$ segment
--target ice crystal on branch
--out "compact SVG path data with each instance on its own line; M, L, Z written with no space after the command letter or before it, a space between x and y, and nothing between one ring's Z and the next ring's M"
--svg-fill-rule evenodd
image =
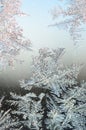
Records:
M41 103L44 96L45 95L41 93L38 97L35 93L30 93L29 91L29 93L23 96L19 96L15 94L11 93L11 95L16 105L17 103L18 107L18 110L16 111L12 111L12 114L15 115L20 116L22 117L18 123L20 123L21 126L23 127L23 126L28 128L32 130L33 129L40 130L42 127L42 125L43 111Z
M17 130L17 126L16 128L13 126L16 126L16 123L18 127L18 123L15 122L15 118L14 120L12 119L10 114L11 110L12 109L9 109L5 111L2 109L2 104L4 103L2 103L4 99L4 98L3 96L0 100L0 130L15 130L16 129Z
M59 16L63 16L64 20L61 22L57 22L55 25L59 27L59 26L64 27L69 30L70 33L73 38L73 40L77 42L78 41L80 36L81 36L81 32L83 31L85 27L82 26L85 25L86 25L86 0L74 0L70 1L72 0L66 1L68 0L63 0L63 3L62 0L60 6L58 3L57 7L54 8L51 13L52 13L54 19L58 18Z
M47 48L43 48L45 49L40 49L39 51L39 55L33 58L32 69L32 74L31 81L29 80L25 83L25 81L23 81L23 86L21 87L25 87L25 85L29 88L30 87L34 85L40 87L45 87L46 89L50 89L52 87L54 90L56 86L58 83L58 92L61 88L61 90L66 90L67 87L71 87L76 84L77 84L77 83L76 79L79 73L80 68L81 67L76 65L72 65L69 67L64 67L61 62L61 58L64 53L64 49L63 48L59 48L55 50L50 50Z
M86 126L86 101L83 100L86 98L86 83L85 83L83 84L81 85L83 86L78 86L73 89L71 87L70 91L65 92L64 95L62 95L60 99L58 98L57 98L53 93L54 97L53 99L49 97L48 96L48 101L47 106L50 111L49 111L47 115L48 117L45 121L46 125L49 130L53 130L58 129L62 130L66 129L70 130L68 129L75 130L85 130Z
M21 2L21 0L4 0L0 1L1 4L0 5L1 12L0 13L0 63L3 67L3 64L13 65L13 60L15 60L15 55L19 54L20 50L23 49L29 49L31 43L29 39L26 40L24 36L23 35L23 31L18 24L16 20L16 16L20 15L24 15L23 14L20 10Z
M85 130L86 126L85 121L86 123L86 100L85 102L86 96L86 83L79 83L77 79L81 66L73 65L65 67L62 65L60 59L64 52L64 49L60 48L55 50L51 50L47 48L45 48L39 50L39 55L35 57L33 57L33 63L32 76L30 81L30 79L27 81L21 81L22 88L23 88L30 91L34 88L38 91L40 88L45 94L45 104L46 116L44 120L46 128L46 129L51 130L58 130L56 129L63 130L67 129L72 130Z
M13 94L15 93L10 93L11 95L12 100L8 100L8 103L14 104L13 105L17 108L10 112L14 117L18 117L16 119L16 123L17 127L21 130L25 128L32 130L32 129L37 130L85 130L86 128L86 83L84 82L79 82L77 79L81 66L73 65L64 67L62 64L60 59L64 52L64 48L60 48L53 50L46 48L39 50L39 54L35 57L33 57L32 75L30 79L28 80L24 80L20 81L20 86L23 90L24 91L25 89L25 94L21 95ZM14 125L13 130L16 128Z

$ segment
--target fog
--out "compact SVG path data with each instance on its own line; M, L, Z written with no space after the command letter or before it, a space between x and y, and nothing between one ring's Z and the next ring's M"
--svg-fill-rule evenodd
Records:
M21 51L20 55L16 57L20 60L20 59L25 61L21 64L18 62L17 61L14 65L14 69L8 66L3 70L0 71L0 86L3 87L15 87L19 85L19 80L25 79L29 79L29 78L31 74L31 65L32 55L36 55L38 51L39 48L47 47L50 48L56 48L60 47L65 48L65 53L62 58L62 63L66 65L75 63L78 64L83 64L83 67L80 72L78 79L81 80L86 80L86 45L85 41L86 41L85 35L86 37L86 32L84 32L82 33L82 37L79 42L75 46L71 36L70 35L66 30L60 30L56 27L48 27L49 24L53 23L52 17L49 11L55 4L56 6L57 0L53 1L48 0L47 2L45 0L41 2L42 1L36 0L38 1L26 1L26 4L23 0L22 7L23 11L31 15L29 17L27 16L23 18L17 18L19 24L23 29L24 31L24 35L31 40L32 44L32 51ZM45 2L46 2L46 6L45 7Z
M3 70L0 72L0 87L8 88L13 87L18 87L19 85L19 80L25 79L29 79L31 74L31 65L32 67L31 63L33 54L34 56L37 55L38 50L36 47L35 49L32 47L33 48L32 51L22 51L20 55L17 58L25 61L21 64L18 62L17 61L14 65L14 68L8 66ZM68 46L65 48L65 52L63 56L62 57L61 62L65 65L75 64L73 63L80 65L78 64L83 64L83 67L80 72L78 79L81 80L86 80L86 59L85 61L86 57L86 46L80 46L80 44L77 48L77 46L70 45L72 46ZM54 49L57 47L53 46ZM39 48L41 47L39 44ZM57 48L59 47L58 45Z

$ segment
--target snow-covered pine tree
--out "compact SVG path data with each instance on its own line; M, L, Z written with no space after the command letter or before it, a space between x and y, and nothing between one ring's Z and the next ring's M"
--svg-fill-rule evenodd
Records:
M28 80L24 80L20 82L20 85L22 89L28 90L28 93L23 96L19 96L12 93L12 98L15 100L11 100L15 103L17 103L18 107L18 111L14 111L11 113L18 115L22 115L22 120L18 121L22 124L26 126L31 130L33 129L38 130L42 130L40 129L47 130L85 130L86 128L86 83L84 82L80 83L77 79L81 66L73 65L64 67L61 63L60 59L64 52L64 49L60 48L55 50L51 50L47 48L45 48L39 50L39 55L33 58L32 69L32 74L31 78L27 81Z
M3 107L3 104L5 96L3 96L2 98L1 96L0 103L0 130L20 130L19 128L17 129L17 128L19 124L17 122L16 124L16 119L12 119L11 114L10 115L11 109L9 108L8 110L4 111L2 107Z
M42 93L38 96L34 93L29 92L29 93L26 94L22 96L21 95L17 95L13 93L11 93L12 99L13 100L8 100L8 102L9 102L13 103L12 102L17 105L18 109L17 107L17 110L13 110L11 113L11 114L16 116L20 119L16 121L18 122L16 123L20 124L20 126L21 130L25 128L27 128L27 130L42 130L42 120L44 111L42 107L42 100L45 95L46 94Z
M32 75L31 80L25 81L24 80L20 82L22 88L25 88L26 90L30 90L34 87L35 88L36 87L37 89L42 88L46 90L45 93L45 99L46 105L45 105L47 112L46 118L45 119L46 129L51 130L58 130L56 129L63 130L85 130L86 128L86 123L85 125L86 119L86 83L79 83L78 79L77 81L78 76L81 66L73 65L65 67L61 64L60 59L64 52L64 49L60 48L61 49L51 50L50 50L46 48L39 50L39 55L33 58L33 62Z

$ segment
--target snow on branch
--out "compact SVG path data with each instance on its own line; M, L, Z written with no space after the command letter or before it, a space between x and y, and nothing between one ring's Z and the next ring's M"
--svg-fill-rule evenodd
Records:
M51 11L51 13L54 19L55 19L59 20L54 24L52 25L59 27L65 27L65 29L68 29L74 41L77 42L80 40L82 31L86 30L85 28L84 30L85 26L82 25L86 25L86 0L74 0L70 1L72 0L66 1L68 0L63 0L63 3L61 0L59 5L59 2L56 7L54 7ZM61 20L59 18L61 17ZM60 21L62 20L63 18L63 21Z
M21 49L27 49L29 50L31 45L31 41L30 40L25 38L23 34L23 30L22 29L17 22L16 17L16 16L23 15L23 13L20 9L21 4L21 0L2 0L0 6L1 11L0 14L0 66L3 67L4 65L8 65L13 66L13 61L17 60L16 59L16 57L14 56L18 55Z

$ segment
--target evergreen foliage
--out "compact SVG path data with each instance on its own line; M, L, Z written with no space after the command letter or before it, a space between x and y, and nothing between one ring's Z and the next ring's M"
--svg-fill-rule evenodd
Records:
M33 58L32 75L30 79L26 80L20 81L20 86L26 93L22 95L18 95L13 93L10 93L11 97L10 100L6 101L12 106L16 106L14 107L17 108L10 111L8 110L6 115L5 118L6 120L8 117L8 121L9 123L11 117L11 122L14 121L14 127L9 127L9 130L19 129L22 130L73 130L85 130L86 128L86 84L84 81L79 83L77 79L81 66L72 65L69 67L65 67L61 64L61 60L60 59L63 53L64 53L64 49L62 49L50 50L45 48L39 50L39 54L38 56ZM0 115L0 120L4 121L2 119L2 115ZM1 128L3 128L3 125L1 125ZM10 114L10 119L9 117Z

